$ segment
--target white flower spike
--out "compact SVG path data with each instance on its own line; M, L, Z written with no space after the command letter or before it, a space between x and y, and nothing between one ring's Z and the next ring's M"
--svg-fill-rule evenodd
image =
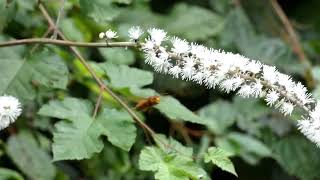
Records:
M7 127L17 119L20 115L22 111L21 105L18 99L12 96L8 96L4 95L6 96L0 96L0 130L1 130Z
M295 83L290 76L281 73L273 66L265 65L256 60L251 60L241 55L208 48L202 45L191 43L176 37L172 38L167 38L167 32L160 29L153 28L148 30L149 36L142 45L142 49L146 55L146 62L152 66L158 72L169 74L176 78L193 81L201 85L204 84L209 88L213 88L217 86L224 91L228 93L234 91L239 95L246 98L251 97L262 98L266 101L268 106L272 106L279 109L279 111L285 115L290 115L298 107L304 110L305 114L302 115L302 120L298 121L299 130L320 147L320 101L315 106L315 102L310 93L307 92L307 88L300 83ZM170 41L162 45L168 39Z

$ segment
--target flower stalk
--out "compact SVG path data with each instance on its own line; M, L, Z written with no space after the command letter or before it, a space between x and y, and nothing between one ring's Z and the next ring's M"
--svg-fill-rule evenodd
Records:
M268 106L277 108L282 113L286 116L291 114L297 106L305 111L298 122L298 129L319 147L320 145L320 101L316 102L303 84L294 82L290 76L279 72L276 67L263 64L256 60L251 60L241 55L205 47L194 43L190 43L183 39L176 37L167 37L163 30L153 28L148 30L149 35L142 46L146 58L145 62L150 65L158 72L171 75L176 78L180 78L186 80L193 81L208 88L218 88L227 93L234 91L240 96L247 98L251 97L258 98L263 98L266 102ZM171 44L168 48L168 43Z

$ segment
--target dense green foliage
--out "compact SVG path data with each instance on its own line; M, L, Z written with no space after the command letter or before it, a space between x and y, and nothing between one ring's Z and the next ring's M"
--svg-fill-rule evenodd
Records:
M140 179L186 180L191 179L234 179L253 180L257 179L282 180L300 179L305 180L315 180L320 178L320 150L296 130L295 123L297 116L285 117L276 111L269 108L261 100L240 98L232 94L227 95L217 90L209 89L154 72L144 62L144 55L132 48L79 48L82 54L103 81L133 109L138 101L151 96L160 95L160 103L145 111L136 111L139 117L157 133L154 139L139 126L125 109L106 92L102 94L102 103L96 117L92 117L100 88L85 68L68 48L54 45L41 45L36 48L32 45L22 45L0 48L0 95L7 94L15 96L23 103L23 113L15 123L0 132L0 179L11 179L16 180L29 179L42 180L97 179L127 180ZM300 42L307 57L302 61L292 49L292 43L282 23L269 2L252 0L243 1L223 0L183 1L135 0L67 0L58 26L66 37L72 41L89 42L100 41L97 34L110 28L117 31L119 36L118 41L128 41L127 32L130 27L138 25L145 28L156 27L165 29L170 35L174 35L215 48L219 48L260 60L264 63L277 66L279 70L306 84L316 97L320 98L320 65L319 61L320 45L320 4L317 0L309 1L280 1L290 19L294 20L294 27L300 37ZM47 31L48 25L39 8L36 0L0 0L0 42L17 39L40 37ZM62 1L42 0L54 20L58 15Z

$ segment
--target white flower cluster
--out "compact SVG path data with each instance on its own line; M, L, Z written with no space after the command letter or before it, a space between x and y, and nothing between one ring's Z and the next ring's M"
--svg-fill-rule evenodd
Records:
M296 106L303 109L306 113L298 123L299 130L306 135L311 140L320 146L320 101L316 104L307 89L302 83L293 81L291 77L280 72L273 66L263 64L256 60L251 60L241 55L205 47L205 46L194 43L190 43L183 39L176 37L168 37L164 30L155 28L148 29L149 36L140 44L145 54L146 62L149 64L158 72L169 74L176 78L180 78L192 81L210 88L218 87L226 93L237 91L237 95L247 98L251 97L264 99L268 105L276 108L285 115L291 115ZM131 40L137 42L143 32L139 27L132 27L128 32Z
M6 96L0 96L0 130L1 130L7 127L17 119L20 115L22 111L21 105L18 99L14 97L4 95Z
M247 98L249 97L262 98L266 101L267 105L280 109L278 110L285 115L290 115L296 106L305 110L307 114L307 118L303 117L303 120L298 121L299 129L310 139L320 146L320 101L314 109L310 108L314 105L315 101L307 91L307 88L299 82L295 83L290 76L284 74L277 71L276 67L263 64L258 61L249 59L241 55L214 49L210 49L195 43L190 43L183 39L176 37L167 37L167 33L160 29L153 28L148 30L149 36L145 41L143 48L146 58L146 63L150 64L158 72L169 74L176 78L180 77L184 80L189 80L208 87L213 88L218 87L225 92L237 91L237 95ZM168 43L172 45L168 48Z

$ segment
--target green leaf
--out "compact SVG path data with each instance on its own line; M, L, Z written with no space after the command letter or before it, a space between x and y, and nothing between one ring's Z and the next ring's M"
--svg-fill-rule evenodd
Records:
M120 8L118 8L112 4L112 0L89 0L91 1L85 0L79 0L80 5L82 10L90 17L94 19L97 23L105 23L109 21L111 21L120 14L119 9Z
M140 25L145 28L156 27L163 28L171 34L181 36L187 39L192 41L199 40L207 40L206 38L210 37L215 36L220 33L223 29L224 25L224 19L218 15L206 9L199 6L195 6L184 3L179 3L173 7L169 15L165 16L155 13L150 10L146 8L135 9L123 11L117 19L118 24L120 24L120 28L121 32L123 32L132 26L136 25Z
M104 109L97 120L96 121L100 126L103 130L102 129L103 134L107 136L109 141L114 145L119 147L126 151L129 151L133 144L134 144L136 136L136 128L133 123L133 121L129 114L123 111L119 111L114 109Z
M165 17L159 15L152 12L151 9L147 8L135 8L133 9L126 9L128 10L122 12L116 19L117 24L119 24L119 28L120 32L123 36L126 35L130 27L138 25L144 28L157 27L161 27L161 24L163 24Z
M257 35L254 28L249 19L242 8L238 6L231 11L230 11L226 18L225 23L224 31L220 34L221 38L221 42L222 42L224 46L235 44L237 48L243 52L247 47L251 47L252 43L256 42L257 36Z
M204 161L207 163L211 161L212 161L212 163L216 165L223 170L224 170L233 174L236 176L237 176L237 174L235 170L234 166L231 160L228 158L229 156L228 152L227 152L222 149L214 147L210 147L208 150L208 154L207 152L204 156Z
M32 135L28 132L23 131L17 135L11 136L8 141L7 152L10 157L13 161L19 168L23 172L31 179L47 180L55 178L55 166L51 163L51 159L49 155L41 149Z
M13 95L21 99L26 100L32 100L35 96L35 90L32 85L32 82L40 84L46 87L55 88L65 89L68 81L68 71L67 67L63 61L57 56L47 51L45 51L29 58L24 60L16 56L11 58L3 58L0 54L0 60L1 64L0 69L0 82L2 85L0 88L0 94L8 94Z
M54 160L75 159L82 159L91 157L93 154L101 151L103 147L103 141L99 138L103 135L107 135L109 141L116 146L128 151L131 147L135 140L136 129L130 116L123 111L104 109L102 114L96 119L92 118L93 107L89 101L72 98L67 98L63 101L51 101L48 105L43 105L38 114L46 116L69 120L70 121L61 121L55 124L57 130L54 134L52 149L53 149Z
M154 107L169 118L173 120L182 120L191 122L199 124L205 124L205 121L197 115L196 115L191 111L188 109L177 100L174 98L170 96L161 96L160 103Z
M239 133L229 133L227 136L219 138L216 139L216 144L217 142L218 147L228 152L233 155L238 155L242 158L247 162L254 165L258 163L261 158L267 157L271 156L271 152L269 148L267 146L257 139L251 136Z
M10 169L4 168L0 168L0 179L3 180L23 180L24 178L18 173L17 172Z
M180 154L167 153L156 147L145 147L141 152L139 159L139 169L146 171L151 171L155 172L155 179L164 180L186 180L193 179L195 180L200 178L198 177L207 177L206 172L195 163L194 163L192 159L184 156Z
M67 119L72 122L61 121L55 124L57 130L54 134L53 143L52 147L53 151L54 160L75 159L80 159L87 158L91 157L93 153L100 152L103 147L103 142L99 138L101 132L92 128L94 120L90 116L93 108L89 101L81 100L73 98L67 98L63 101L52 101L47 105L42 106L39 112L40 115L48 116L63 119Z
M227 129L229 127L233 125L236 119L236 116L238 112L236 111L233 105L226 101L217 101L200 109L199 114L201 118L205 119L205 123L208 128L214 133L219 134L223 134Z
M75 121L84 117L87 118L91 118L90 114L92 113L92 109L93 109L92 105L88 100L84 100L73 98L67 98L62 101L53 100L48 103L50 104L43 105L39 111L38 114L46 116L53 117L61 119L67 119L71 121Z
M126 65L130 65L134 63L135 59L134 54L131 50L127 49L119 48L100 48L99 51L102 55L107 61L117 65L121 65L122 64Z
M110 84L115 88L119 88L138 87L142 87L151 84L153 80L153 74L150 72L142 70L135 68L131 68L125 65L117 65L110 63L102 63L104 64L100 64L100 66L105 72L110 80Z
M54 159L54 161L63 160L67 160L76 159L78 160L83 159L90 158L93 154L101 151L103 147L103 142L99 138L100 132L95 131L92 127L93 120L90 118L81 117L77 122L75 122L76 118L73 123L69 123L61 121L55 124L57 130L54 134L52 147Z
M206 9L181 3L176 5L173 9L165 24L167 31L174 34L183 36L188 39L192 41L197 40L206 40L206 38L216 35L223 30L224 22L222 18L213 12ZM196 27L202 27L200 28L194 28Z
M300 136L288 136L290 137L283 138L279 141L274 142L272 146L274 157L281 166L290 174L298 177L303 180L314 180L320 177L319 167L320 169L320 151L318 147L305 138Z

